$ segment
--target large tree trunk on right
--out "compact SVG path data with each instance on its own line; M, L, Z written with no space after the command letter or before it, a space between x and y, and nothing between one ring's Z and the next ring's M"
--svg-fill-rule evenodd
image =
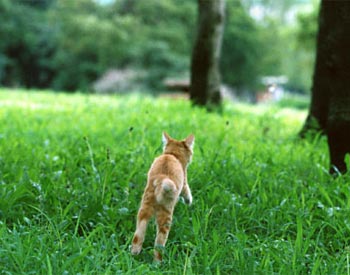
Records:
M341 172L345 173L347 169L344 160L346 153L350 153L350 1L332 1L322 0L319 19L319 30L317 42L317 47L316 62L313 83L311 104L308 117L301 132L302 136L311 130L310 129L323 131L327 134L330 156L331 173Z
M325 43L330 35L331 30L330 29L332 20L328 15L325 5L321 5L318 21L319 21L319 27L317 39L316 60L313 78L313 84L311 90L311 101L309 113L300 134L303 138L307 134L314 134L317 132L321 132L325 133L327 121L329 104L330 92L331 91L330 86L331 84L328 77L329 73L329 69L330 62L328 61L330 52L332 51L330 43Z
M220 84L221 82L219 70L219 63L224 25L225 0L198 0L198 26L197 35L193 50L191 64L191 78L190 97L194 104L210 107L220 105L221 101Z

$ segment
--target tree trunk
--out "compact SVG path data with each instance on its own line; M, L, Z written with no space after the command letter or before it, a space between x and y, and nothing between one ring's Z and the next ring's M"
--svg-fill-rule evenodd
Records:
M209 107L219 106L221 104L220 83L221 82L219 68L219 63L224 25L225 0L198 0L198 26L197 35L193 50L191 64L191 80L190 97L193 103L199 105L203 105Z
M330 62L330 73L329 77L330 89L330 99L327 126L327 132L331 166L330 173L345 173L347 169L345 161L345 157L346 153L350 153L350 51L350 1L340 1L335 3L328 2L325 5L334 17L334 23L331 27L330 43L332 47Z
M316 58L313 79L313 83L311 91L311 102L308 116L300 133L301 137L305 137L306 133L315 134L315 132L321 132L325 133L328 113L330 90L330 85L328 77L329 71L329 64L328 60L330 51L330 44L325 42L330 34L328 13L324 4L322 2L318 19L319 27L317 39Z
M334 173L338 172L345 173L347 169L344 160L346 153L350 153L350 51L350 1L336 1L322 0L319 18L319 30L317 42L317 49L315 70L314 74L312 92L311 104L308 117L300 134L303 136L312 129L322 131L327 134L330 157L330 172Z

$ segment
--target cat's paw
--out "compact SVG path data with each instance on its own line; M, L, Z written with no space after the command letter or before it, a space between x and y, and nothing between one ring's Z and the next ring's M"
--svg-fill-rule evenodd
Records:
M131 247L131 254L133 255L137 255L141 252L142 248L142 245L134 245L134 243Z
M193 204L192 203L192 196L190 195L185 197L184 196L185 203L189 205Z
M162 262L163 255L165 251L165 247L161 245L157 245L155 246L154 255L154 262L159 264L160 263Z

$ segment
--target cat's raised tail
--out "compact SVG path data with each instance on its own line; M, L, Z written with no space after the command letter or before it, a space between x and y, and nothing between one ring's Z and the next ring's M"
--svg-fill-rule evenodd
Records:
M154 181L155 187L155 195L157 202L161 204L174 200L176 197L176 186L174 182L171 179L167 178L162 178L164 179L156 180Z

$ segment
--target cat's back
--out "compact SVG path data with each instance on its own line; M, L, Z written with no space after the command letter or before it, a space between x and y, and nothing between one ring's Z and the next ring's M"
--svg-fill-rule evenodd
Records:
M170 154L163 154L155 159L150 169L149 173L149 177L155 177L153 176L163 175L167 176L173 180L181 180L183 179L184 173L182 166L179 160L174 156Z

